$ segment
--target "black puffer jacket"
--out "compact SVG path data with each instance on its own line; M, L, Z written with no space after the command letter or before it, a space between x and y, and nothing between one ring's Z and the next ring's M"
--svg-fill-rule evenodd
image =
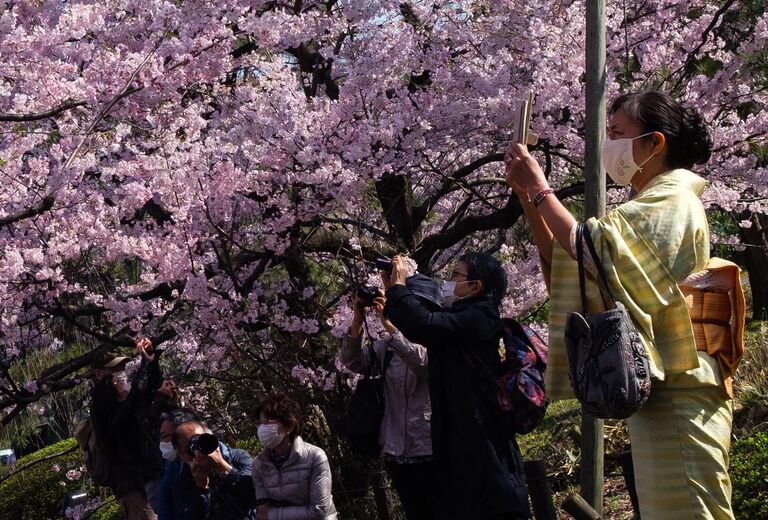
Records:
M462 520L479 520L501 515L525 518L529 516L527 490L524 483L523 462L513 435L504 426L489 378L500 370L499 345L502 329L498 308L490 299L484 296L460 300L451 307L437 312L430 312L410 290L401 284L387 290L386 316L410 341L424 345L428 350L430 396L432 407L432 438L436 469L443 497L439 502L445 507L439 518Z

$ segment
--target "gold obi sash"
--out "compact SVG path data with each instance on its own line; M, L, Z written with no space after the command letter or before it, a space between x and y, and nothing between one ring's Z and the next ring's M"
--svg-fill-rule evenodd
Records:
M681 282L680 289L685 297L691 320L697 349L717 359L726 390L733 397L732 378L743 355L743 336L745 320L745 306L738 266L718 258L712 258L704 269L711 272L701 283L694 282L692 287Z

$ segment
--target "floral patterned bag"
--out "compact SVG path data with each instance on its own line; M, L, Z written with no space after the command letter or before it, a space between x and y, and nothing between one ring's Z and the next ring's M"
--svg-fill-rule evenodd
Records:
M543 339L529 327L511 319L502 319L504 330L503 341L505 354L502 362L501 375L495 378L498 403L511 430L518 434L528 433L540 424L545 414L548 404L545 389L545 372L547 364L548 348Z

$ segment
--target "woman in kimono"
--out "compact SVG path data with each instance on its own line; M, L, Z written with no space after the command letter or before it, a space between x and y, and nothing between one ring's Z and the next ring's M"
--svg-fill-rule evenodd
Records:
M649 401L628 420L641 517L651 519L732 519L731 485L728 473L728 453L732 419L732 405L717 359L697 344L685 298L678 284L706 268L710 250L707 218L699 198L707 183L688 169L708 161L714 143L699 111L687 109L666 93L652 92L621 95L610 105L608 135L603 151L604 168L616 184L632 186L635 197L600 218L589 218L585 224L595 246L596 259L585 249L585 267L594 273L595 261L602 263L612 294L626 306L649 353L653 383ZM564 340L565 313L580 310L575 241L576 220L556 197L539 165L523 145L513 145L505 156L507 181L520 198L542 260L543 271L551 294L550 325L550 355L546 386L552 399L574 397L568 382ZM600 310L600 296L594 284L589 284L590 312Z

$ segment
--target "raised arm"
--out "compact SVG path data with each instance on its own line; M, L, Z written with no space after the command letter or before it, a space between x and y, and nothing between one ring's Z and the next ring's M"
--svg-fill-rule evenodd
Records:
M342 345L340 355L341 361L348 370L361 374L367 372L370 364L370 357L368 348L363 346L363 340L362 336L353 337L350 332L342 338Z
M389 348L407 365L420 372L425 372L428 362L427 349L422 346L409 341L400 331L396 330L386 341Z
M577 221L560 201L555 197L539 164L530 154L525 146L514 143L505 155L506 174L507 182L519 196L530 225L534 239L544 262L551 266L552 249L541 246L547 242L552 243L552 236L572 257L571 240L571 232Z
M554 238L552 232L549 228L541 215L529 200L525 194L518 194L522 206L527 219L532 236L540 256L542 272L547 289L549 290L551 278L552 252Z

